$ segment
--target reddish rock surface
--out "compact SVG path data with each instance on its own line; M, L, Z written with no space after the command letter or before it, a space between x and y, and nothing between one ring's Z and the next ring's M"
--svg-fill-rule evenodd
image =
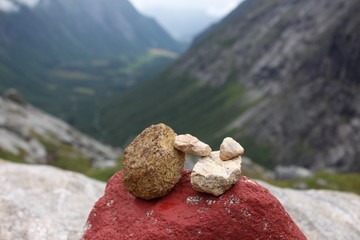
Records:
M184 171L180 181L167 196L156 200L147 201L135 198L125 189L122 183L122 172L120 171L111 178L107 185L105 195L95 205L88 219L83 238L85 240L120 240L133 239L138 240L181 239L204 239L208 240L217 239L229 240L242 239L307 239L289 216L276 198L266 189L246 177L242 177L233 187L220 197L199 193L192 188L190 182L190 171Z

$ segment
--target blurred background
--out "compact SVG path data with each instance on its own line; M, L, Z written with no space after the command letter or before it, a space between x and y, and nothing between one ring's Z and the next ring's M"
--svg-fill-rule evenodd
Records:
M161 122L170 126L179 134L191 133L217 150L224 137L231 136L245 148L243 175L265 180L278 186L302 189L322 188L360 193L360 66L360 2L356 0L244 0L197 0L193 1L133 0L0 0L0 91L3 95L0 99L0 158L10 161L31 164L46 164L73 171L104 181L121 168L123 150L145 127ZM190 156L185 166L191 169L197 158Z

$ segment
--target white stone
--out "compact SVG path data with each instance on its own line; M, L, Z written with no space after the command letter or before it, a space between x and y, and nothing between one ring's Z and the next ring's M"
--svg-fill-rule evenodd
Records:
M208 156L211 152L212 150L209 145L202 142L197 138L189 134L184 134L186 135L180 135L176 136L174 144L174 147L179 150L185 153L201 156Z
M88 216L94 204L103 194L106 184L86 177L80 174L62 170L48 166L41 166L11 163L0 160L0 240L63 240L80 239L81 234L86 222Z
M220 156L221 160L229 160L235 158L244 154L244 148L236 141L232 138L230 137L226 137L228 138L225 138L220 146Z
M200 192L209 193L215 196L219 196L229 189L239 179L241 172L241 164L242 160L241 157L236 158L230 161L222 161L219 156L219 151L211 152L211 154L207 157L202 157L195 165L192 171L191 176L191 183L194 189Z

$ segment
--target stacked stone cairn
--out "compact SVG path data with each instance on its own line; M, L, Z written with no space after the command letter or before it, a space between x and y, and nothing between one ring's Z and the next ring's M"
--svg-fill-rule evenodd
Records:
M191 183L194 189L200 192L211 194L215 196L220 196L234 185L240 177L241 171L241 155L245 152L240 144L230 137L225 138L220 147L220 151L213 151L209 146L190 134L178 135L168 126L164 124L157 124L147 128L129 144L124 153L123 174L123 183L125 187L133 196L148 200L159 198L167 195L180 179L182 175L185 161L185 154L189 154L196 155L201 157L194 167L191 174Z

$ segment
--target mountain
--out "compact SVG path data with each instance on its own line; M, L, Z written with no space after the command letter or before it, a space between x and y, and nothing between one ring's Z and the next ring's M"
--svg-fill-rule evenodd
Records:
M120 169L118 165L121 160L122 153L121 150L105 145L78 131L66 123L36 108L24 101L21 95L15 90L8 90L4 98L0 98L0 158L4 158L16 162L36 164L46 164L56 166L61 168L81 172L99 178L104 174L106 179L112 175L113 171Z
M0 7L0 92L12 87L18 88L31 103L74 124L81 116L78 111L91 116L95 115L94 111L85 108L89 105L96 106L97 102L90 99L102 99L116 92L122 91L127 88L159 71L172 62L175 57L181 50L181 46L153 19L142 15L126 0L48 0L28 1L6 0ZM12 7L4 7L5 2Z
M243 145L249 157L267 167L278 165L299 165L316 170L325 168L340 171L360 171L360 151L358 144L360 137L360 107L359 88L360 71L356 63L360 62L359 34L360 18L358 14L360 7L360 2L355 0L316 1L278 0L247 0L241 4L221 22L203 33L192 47L171 67L153 79L137 86L126 93L113 98L101 112L102 138L110 143L125 143L149 124L163 122L172 126L179 133L193 132L199 138L211 143L213 149L217 149L224 136L233 136Z

